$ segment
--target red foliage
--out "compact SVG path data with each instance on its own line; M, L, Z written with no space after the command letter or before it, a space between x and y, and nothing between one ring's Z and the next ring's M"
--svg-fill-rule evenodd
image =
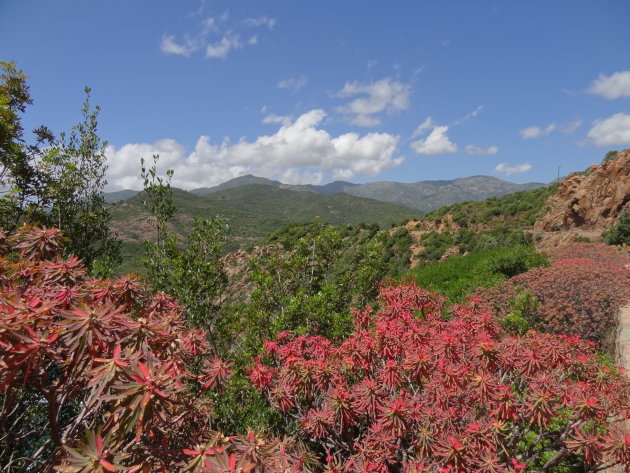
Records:
M288 444L266 440L251 433L247 438L227 438L211 430L211 404L202 393L210 389L220 391L230 374L230 365L213 356L204 332L185 328L180 307L165 294L154 295L135 277L106 280L89 278L76 257L62 258L59 253L64 240L58 230L26 227L10 238L0 231L0 241L4 254L0 259L0 408L0 469L14 471L25 461L24 471L94 472L101 471L215 471L246 472L254 468L285 472L299 464Z
M630 258L626 255L621 254L616 247L608 245L595 243L575 243L575 244L557 247L547 251L551 262L554 263L562 260L580 258L590 259L596 262L614 264L622 266L630 264Z
M502 318L513 310L509 303L520 290L528 290L540 303L539 308L532 315L532 321L536 329L547 332L580 336L601 345L616 323L617 310L630 299L630 269L623 266L625 260L610 247L604 245L580 244L556 251L553 257L555 261L549 268L537 268L516 276L491 289L478 291L477 295L483 299L483 307ZM558 259L568 254L573 254L589 257L585 258Z
M494 319L474 306L455 306L448 321L443 320L441 300L422 289L411 285L382 289L378 311L367 309L356 313L354 333L338 346L321 337L283 335L265 346L266 352L251 369L251 380L281 411L301 418L301 435L313 442L328 471L422 472L427 471L517 472L526 469L544 471L576 460L575 455L581 455L586 463L630 465L625 440L609 428L608 422L629 417L630 389L622 374L601 364L592 346L574 337L543 334L531 331L522 337L503 335Z

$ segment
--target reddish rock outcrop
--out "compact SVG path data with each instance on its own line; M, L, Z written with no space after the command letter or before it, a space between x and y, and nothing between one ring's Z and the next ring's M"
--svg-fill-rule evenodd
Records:
M560 185L559 189L548 201L549 211L534 225L534 232L546 232L565 231L575 229L595 231L601 232L611 227L623 208L629 205L630 189L630 148L619 152L615 158L599 165L593 165L584 173L572 173Z

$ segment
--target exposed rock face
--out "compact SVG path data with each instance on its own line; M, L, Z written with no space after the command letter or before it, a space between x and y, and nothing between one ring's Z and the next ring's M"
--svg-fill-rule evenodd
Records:
M627 206L630 199L630 148L618 153L615 159L605 162L600 165L593 165L584 173L572 173L560 185L559 189L548 201L549 209L543 218L534 224L534 231L564 231L575 229L598 231L606 230L612 226L622 209Z

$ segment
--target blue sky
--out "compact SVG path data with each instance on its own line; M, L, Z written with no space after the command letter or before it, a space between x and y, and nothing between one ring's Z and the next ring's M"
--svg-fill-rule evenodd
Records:
M186 189L213 185L248 172L290 183L324 183L337 179L359 182L390 180L409 182L487 174L517 182L552 181L560 165L562 175L600 161L608 150L630 147L630 40L627 34L630 4L627 0L515 1L500 0L424 1L345 1L83 0L1 0L0 60L14 60L28 76L34 102L22 120L28 130L43 123L59 133L79 121L84 85L92 87L92 102L101 106L99 134L108 141L109 189L140 188L139 159L159 152L161 167L175 169L174 184Z

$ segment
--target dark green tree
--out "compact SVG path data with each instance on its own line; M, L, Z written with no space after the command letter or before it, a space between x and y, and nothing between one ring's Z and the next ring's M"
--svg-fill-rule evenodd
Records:
M32 103L26 75L16 67L15 62L0 62L0 143L0 226L7 230L14 230L23 220L40 221L46 220L45 209L49 203L45 189L45 175L37 166L45 152L45 148L51 145L54 139L52 132L43 126L34 130L35 144L27 145L24 140L24 132L21 122L21 116Z
M0 200L0 226L8 230L13 230L23 223L36 223L58 227L70 240L67 250L83 259L85 265L91 270L96 263L102 273L120 260L120 244L109 232L110 212L104 203L103 189L106 184L105 175L107 168L105 152L106 143L101 141L97 133L99 106L91 110L89 102L90 88L85 88L86 98L82 108L83 121L73 127L68 135L62 132L57 140L50 130L43 126L34 130L35 143L26 145L20 116L32 102L26 81L27 77L13 63L1 62L2 72L0 90L0 182L3 194Z
M106 182L105 175L107 168L105 152L106 142L101 142L97 132L97 120L100 110L98 106L91 110L89 101L91 89L85 87L86 98L82 108L82 121L74 127L68 135L61 133L59 138L43 159L43 169L47 180L46 185L50 201L49 222L54 226L61 229L70 239L69 251L81 257L88 268L92 269L95 262L101 267L110 267L120 261L120 242L111 235L109 229L111 213L104 200L103 191Z

